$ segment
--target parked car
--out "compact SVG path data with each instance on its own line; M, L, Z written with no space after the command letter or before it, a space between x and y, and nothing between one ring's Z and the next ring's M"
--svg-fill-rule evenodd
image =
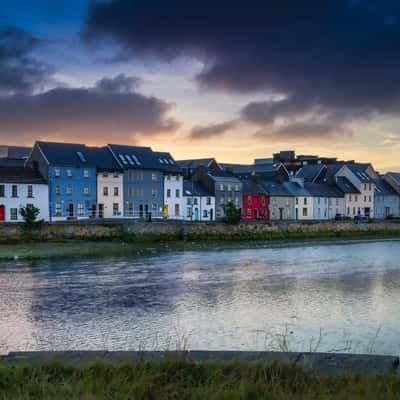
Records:
M356 215L354 218L355 221L368 221L369 219L369 217L364 215Z
M336 214L334 219L336 220L334 221L347 221L351 220L351 217L340 214Z

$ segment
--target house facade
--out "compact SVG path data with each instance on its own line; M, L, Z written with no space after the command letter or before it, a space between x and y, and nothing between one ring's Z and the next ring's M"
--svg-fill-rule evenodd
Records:
M304 187L311 195L313 199L313 220L329 220L334 219L337 215L341 216L345 215L345 205L344 194L335 187L326 184L316 183L305 183Z
M145 219L154 218L159 219L164 218L164 175L159 166L159 163L150 147L128 146L109 144L108 147L114 158L123 171L123 197L124 201L123 216L126 218L136 218Z
M313 210L314 203L313 202L313 197L304 187L304 181L295 177L292 181L283 183L283 185L288 192L294 197L294 214L291 219L298 220L312 220L314 215Z
M185 214L183 192L183 171L173 158L170 153L164 152L154 152L155 157L156 157L164 177L163 182L164 203L163 212L164 218L169 219L176 219L181 220L185 219Z
M47 183L40 173L29 168L21 167L0 167L0 222L24 222L20 212L21 208L28 206L33 206L39 209L38 220L49 221L48 187Z
M248 221L267 220L269 219L269 197L267 192L265 188L260 184L252 180L243 181L243 219Z
M292 220L295 214L294 197L282 184L275 182L271 182L265 181L260 184L265 188L269 198L269 219L274 221L281 220Z
M208 193L204 187L198 182L191 181L185 180L183 184L183 195L184 203L186 210L185 209L184 219L188 221L206 221L210 222L215 220L215 197Z
M27 165L34 169L39 171L46 180L48 184L49 198L48 202L49 208L49 217L50 221L60 221L68 219L76 219L95 218L97 214L97 178L96 165L91 161L89 149L85 145L81 144L58 143L52 142L36 142L28 160Z
M374 210L374 217L378 219L385 219L391 217L398 218L400 215L400 195L381 177L375 181L375 187Z

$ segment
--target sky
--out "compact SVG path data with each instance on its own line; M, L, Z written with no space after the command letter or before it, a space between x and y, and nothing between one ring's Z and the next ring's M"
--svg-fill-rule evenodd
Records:
M155 150L171 152L176 159L207 157L212 156L223 162L252 162L254 158L271 156L276 151L293 149L299 154L316 154L373 163L378 171L400 170L400 2L392 0L337 0L330 2L315 0L202 0L57 0L2 0L0 7L0 144L32 145L37 139L101 145L115 143L151 146Z

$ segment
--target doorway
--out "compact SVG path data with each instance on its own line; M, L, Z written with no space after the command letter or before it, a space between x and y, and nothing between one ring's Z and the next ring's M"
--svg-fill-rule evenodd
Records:
M104 204L99 204L99 218L104 218Z
M279 208L279 219L282 220L283 220L283 208Z
M0 205L0 222L4 222L5 220L5 207L4 205Z
M73 203L70 203L68 207L68 216L69 218L73 218L74 216L74 207Z

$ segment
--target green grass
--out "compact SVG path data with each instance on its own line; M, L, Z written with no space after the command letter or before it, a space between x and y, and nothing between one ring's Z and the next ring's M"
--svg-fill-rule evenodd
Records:
M316 372L306 371L294 366L276 364L225 362L194 363L182 357L153 361L142 361L117 365L98 363L86 366L73 366L55 362L28 366L0 367L0 400L22 399L95 400L105 399L156 400L176 399L181 400L247 400L264 399L269 400L350 399L359 400L400 399L400 382L395 375L372 376L352 375L329 377L319 376Z

